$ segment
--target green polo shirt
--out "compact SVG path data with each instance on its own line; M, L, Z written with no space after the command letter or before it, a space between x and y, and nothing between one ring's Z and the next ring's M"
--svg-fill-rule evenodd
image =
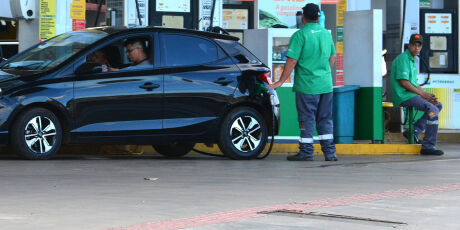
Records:
M329 31L328 31L317 23L307 23L302 29L293 34L293 35L290 39L289 48L286 56L297 60L297 64L295 68L295 74L293 91L308 94L321 94L333 92L333 86L329 58L336 53L332 37Z
M409 50L407 50L398 56L393 62L391 72L391 77L390 82L394 106L399 106L403 102L417 96L417 94L411 92L406 89L400 85L399 80L403 79L409 81L414 87L418 88L417 75L417 68L415 59L412 55Z

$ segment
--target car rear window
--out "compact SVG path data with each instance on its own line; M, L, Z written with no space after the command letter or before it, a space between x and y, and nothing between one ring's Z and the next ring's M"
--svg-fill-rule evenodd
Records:
M216 39L216 40L228 53L231 57L235 58L238 62L242 62L241 58L238 58L237 55L244 55L249 61L249 63L254 64L261 64L260 60L253 54L237 41L224 40L220 39Z
M219 52L219 48L212 42L207 39L202 38L194 36L181 35L177 34L163 34L162 38L163 46L163 52L164 64L167 66L184 66L197 65L206 63L213 62L221 58L223 51Z

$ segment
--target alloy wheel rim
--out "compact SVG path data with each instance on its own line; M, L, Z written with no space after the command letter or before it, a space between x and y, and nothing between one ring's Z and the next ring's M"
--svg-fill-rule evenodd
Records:
M254 150L260 145L262 137L262 131L260 123L252 116L242 116L235 119L230 129L230 135L233 146L237 149L242 152L249 152Z
M41 116L36 116L27 123L25 127L25 132L24 136L26 144L29 148L31 150L36 153L43 154L51 150L56 142L56 129L54 124L49 118Z

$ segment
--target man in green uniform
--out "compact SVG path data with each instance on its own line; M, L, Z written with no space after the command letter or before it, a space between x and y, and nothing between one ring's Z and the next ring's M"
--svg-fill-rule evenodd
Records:
M326 161L337 161L335 154L336 149L333 140L332 104L333 96L332 98L333 87L331 71L336 59L334 43L330 32L318 24L318 19L320 15L320 11L318 5L310 3L303 8L303 18L304 27L293 35L290 39L289 48L286 55L288 58L286 62L284 70L279 81L267 86L272 89L280 87L288 78L295 67L295 76L293 90L296 94L296 105L298 113L298 117L301 133L301 137L299 141L299 150L298 154L292 156L288 156L287 160L294 161L310 161L314 160L313 155L313 139L315 124L322 149Z
M414 107L418 110L423 111L424 115L414 124L416 139L418 139L418 135L426 129L424 138L422 144L421 155L443 155L443 151L435 149L439 121L438 120L438 115L442 108L442 104L438 101L434 94L426 93L417 82L417 74L416 57L421 52L423 40L422 36L418 34L413 34L410 38L408 49L394 60L392 65L391 78L390 82L394 106Z

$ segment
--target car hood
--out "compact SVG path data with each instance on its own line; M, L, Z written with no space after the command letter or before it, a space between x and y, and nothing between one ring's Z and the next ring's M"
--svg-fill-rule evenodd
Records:
M0 70L0 88L2 88L4 90L14 87L20 84L22 84L23 81L19 80L20 76L18 75L11 74Z
M8 79L19 77L16 75L14 75L0 70L0 81L1 81L10 80Z
M7 82L12 80L21 79L21 81L30 81L34 79L40 75L37 75L38 71L23 70L7 69L5 70L0 70L0 83L3 82Z

